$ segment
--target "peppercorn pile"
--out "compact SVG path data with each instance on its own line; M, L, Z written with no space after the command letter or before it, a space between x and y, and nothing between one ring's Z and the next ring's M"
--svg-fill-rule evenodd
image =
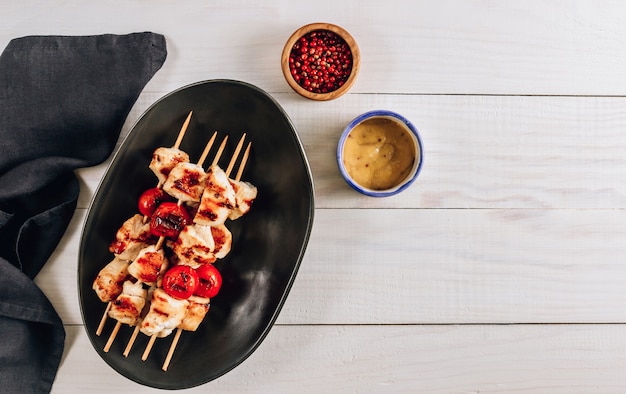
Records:
M347 43L339 36L332 31L324 30L313 30L297 40L292 49L289 58L289 65L291 74L296 82L306 90L315 93L327 93L338 89L345 83L351 74L353 61L351 50Z

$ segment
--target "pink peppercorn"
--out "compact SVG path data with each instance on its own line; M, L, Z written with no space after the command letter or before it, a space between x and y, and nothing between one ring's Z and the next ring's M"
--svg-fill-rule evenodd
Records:
M315 93L326 93L334 91L343 85L348 79L352 71L353 60L350 48L346 42L338 35L331 31L325 30L314 30L299 38L292 47L289 58L289 67L291 75L298 84L308 91Z

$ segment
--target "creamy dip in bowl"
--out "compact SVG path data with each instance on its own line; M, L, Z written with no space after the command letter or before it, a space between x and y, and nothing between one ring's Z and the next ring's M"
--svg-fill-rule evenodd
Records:
M392 111L378 110L362 114L349 123L342 133L337 150L337 160L339 169L346 182L356 190L366 195L376 197L382 197L394 195L405 189L414 182L421 170L423 159L423 151L421 138L417 130L412 123L402 116Z

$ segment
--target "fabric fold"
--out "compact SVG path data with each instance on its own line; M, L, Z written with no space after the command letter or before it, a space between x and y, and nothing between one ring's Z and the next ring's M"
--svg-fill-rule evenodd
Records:
M0 385L5 392L50 392L62 356L65 334L61 320L53 306L33 281L55 249L67 228L75 211L80 189L74 170L100 164L112 154L127 116L146 84L162 66L167 56L165 36L150 32L121 35L108 34L89 36L28 36L12 40L0 55L0 217L0 330Z

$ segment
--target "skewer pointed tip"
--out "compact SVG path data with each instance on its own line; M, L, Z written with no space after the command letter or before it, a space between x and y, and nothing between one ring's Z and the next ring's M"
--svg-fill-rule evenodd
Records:
M179 132L177 139L173 147L175 148L179 148L183 138L186 132L189 125L190 121L193 111L190 111L180 131Z
M242 175L250 153L251 147L252 142L249 142L241 160L241 162L237 173L235 179L237 181L241 180Z
M230 174L235 164L241 150L246 137L246 133L244 133L240 139L238 143L231 159L225 172L227 176L230 176Z
M212 163L212 167L213 165L217 165L222 154L226 145L228 139L228 135L227 134L224 138Z
M198 166L202 166L215 140L217 135L217 131L215 131L209 141L206 145L202 153L200 158L197 163Z

